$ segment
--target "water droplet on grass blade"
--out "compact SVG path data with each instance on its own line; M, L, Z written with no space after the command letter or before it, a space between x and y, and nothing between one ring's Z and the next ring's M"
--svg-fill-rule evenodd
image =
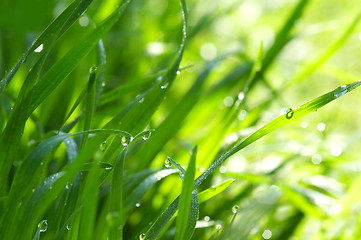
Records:
M291 119L292 118L294 114L294 110L292 108L288 108L286 112L286 117L287 119Z
M40 228L40 232L46 232L46 231L48 227L48 225L47 220L45 220L41 221L38 225L38 228Z
M204 221L209 222L210 221L210 217L209 216L205 216L204 219Z
M266 231L265 229L262 235L263 238L266 239L270 239L272 236L272 232L270 230L266 229Z
M122 145L126 147L127 146L129 145L132 140L132 138L128 136L123 136L121 139L121 141Z
M151 135L151 131L147 131L142 135L142 139L144 140L148 140L149 139Z
M179 70L175 73L178 75L182 72Z
M164 83L166 84L161 85L161 89L166 89L168 87L168 83Z
M238 211L239 207L240 206L236 205L232 207L232 213L236 214Z
M138 209L139 208L141 204L140 203L136 203L135 205Z
M221 224L217 224L216 227L217 230L219 230L223 227L222 226Z
M100 145L100 149L101 151L105 151L105 150L107 146L107 141L103 141Z
M344 84L344 86L341 86L335 89L334 96L336 98L337 98L343 95L348 92L347 88Z
M167 169L168 168L172 167L172 164L168 156L164 163L164 165Z
M90 74L94 74L97 70L97 67L96 66L92 66L89 71Z
M146 234L144 233L142 233L139 237L140 240L145 240L146 238Z
M70 230L71 225L70 227L69 223L67 226L66 224L66 230Z

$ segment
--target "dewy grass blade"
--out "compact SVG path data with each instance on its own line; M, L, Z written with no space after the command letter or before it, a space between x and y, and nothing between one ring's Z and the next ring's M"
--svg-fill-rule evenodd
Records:
M235 180L236 179L230 179L220 184L207 189L203 191L198 194L198 199L199 203L202 203L217 195L222 192L232 184Z
M15 126L24 126L26 120L39 105L63 80L75 67L80 61L84 57L90 52L100 39L117 21L131 1L132 0L128 0L121 5L114 13L91 32L71 50L44 75L33 88L24 98L18 105L21 106L28 106L30 100L30 104L27 110L16 108L13 113L14 117L13 121L8 121L8 125L14 127L14 129L5 129L6 133L1 136L0 149L5 153L1 156L1 168L2 172L0 176L5 179L8 174L10 167L12 161L8 160L12 157L11 152L14 151L14 146L17 146L22 131L22 127L18 130ZM3 179L0 179L0 193L3 191L5 182ZM20 122L16 124L13 123L19 119ZM16 138L11 141L7 138ZM24 116L24 111L26 112Z
M195 217L190 215L191 204L192 200L192 196L194 181L196 165L196 161L197 147L195 147L192 151L191 157L188 166L187 170L186 170L182 187L182 191L180 196L179 207L178 205L179 211L176 226L175 240L190 239L191 236L194 230L195 226L188 228L188 222L192 222L196 223L197 219L189 221L189 217ZM198 209L198 199L196 208ZM188 233L191 232L191 234Z
M196 187L200 185L213 171L216 168L223 163L223 161L234 154L257 140L269 133L283 126L308 114L317 110L330 102L347 93L360 86L361 84L361 80L342 86L341 86L313 100L306 103L295 109L290 109L284 114L280 116L268 123L245 139L236 145L231 149L224 154L214 162L212 164L203 174L196 179L195 184Z
M94 47L98 42L110 29L118 20L126 8L132 0L127 0L110 16L101 23L93 30L86 36L58 62L40 79L37 85L35 85L33 90L36 97L33 98L31 104L31 108L28 114L30 115L44 100L62 81L75 67Z
M76 9L77 5L80 1L81 0L75 0L62 12L60 16L53 21L39 37L29 48L23 55L15 66L0 82L0 94L1 96L6 87L10 82L13 77L22 64L31 53L45 41L47 41L54 33L58 32L71 15L74 10Z
M114 166L113 177L111 185L110 196L110 204L108 216L107 218L110 230L109 233L109 240L123 240L123 222L122 222L124 214L123 205L123 193L124 179L123 181L124 173L124 166L127 147L125 147L117 159Z
M134 134L143 130L156 110L157 110L177 75L177 71L179 70L179 66L182 59L186 41L187 37L187 27L188 17L187 10L185 0L181 0L183 19L183 37L176 57L174 61L166 72L161 78L154 86L141 96L141 98L136 100L131 103L109 122L105 126L105 128L119 128L119 126L126 131ZM116 142L113 144L117 144L120 142Z
M273 120L245 139L233 147L214 162L212 164L204 173L195 180L195 188L199 186L210 174L228 158L237 152L269 133L283 126L308 114L317 110L322 107L328 103L349 92L361 85L361 80L352 83L344 86L339 87L334 90L327 93L295 109L292 109L286 113ZM146 233L147 239L155 239L163 228L176 212L179 199L178 196L171 204L162 214Z

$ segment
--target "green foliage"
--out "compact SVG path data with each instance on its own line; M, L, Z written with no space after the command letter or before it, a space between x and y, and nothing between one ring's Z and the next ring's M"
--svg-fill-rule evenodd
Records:
M0 239L290 239L357 239L361 237L359 211L361 199L358 189L361 180L359 154L360 132L357 120L360 116L357 89L360 85L360 42L357 36L361 16L356 2L345 8L339 1L252 1L180 0L180 6L168 0L137 1L98 0L48 1L45 12L40 15L36 1L20 0L12 13L13 2L5 0L0 5ZM17 22L16 16L28 17L29 23Z

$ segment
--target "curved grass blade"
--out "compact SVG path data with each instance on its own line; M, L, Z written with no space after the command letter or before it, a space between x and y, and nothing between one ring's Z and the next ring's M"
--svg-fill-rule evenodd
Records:
M237 144L224 154L220 157L200 176L195 180L195 188L199 186L211 173L229 157L269 133L285 125L310 113L316 111L328 103L349 92L361 85L361 80L350 84L336 88L336 89L325 94L299 107L291 112L286 113L273 120L245 139ZM169 221L176 212L179 199L178 196L171 204L162 214L146 233L147 238L151 239L155 239L163 228Z
M180 196L179 207L178 205L179 211L176 227L175 240L190 239L194 230L196 223L197 219L194 219L195 215L192 216L190 213L191 205L197 205L196 208L198 211L198 199L196 196L197 204L191 204L192 200L194 180L195 175L197 147L193 148L189 164L184 176L184 180L182 186L182 191ZM189 226L188 223L194 223L194 225ZM195 195L197 196L196 190Z
M158 171L144 179L137 187L135 187L133 191L125 197L124 202L124 216L127 216L136 206L135 202L136 203L140 201L142 197L153 185L161 180L161 179L177 172L177 170L173 169L165 169Z
M123 180L124 174L124 166L127 147L125 147L117 159L114 166L113 179L111 184L110 199L109 215L111 218L109 225L110 225L109 240L123 240L123 225L122 220L124 215L123 208L123 188L124 184Z
M126 8L132 0L127 0L110 16L101 23L85 37L58 62L44 75L34 87L34 96L37 96L32 99L30 110L28 112L29 116L44 100L62 81L77 65L94 47L99 41L110 29L119 19L122 14Z
M218 185L214 186L213 186L203 191L198 194L198 199L199 203L202 203L212 198L222 192L232 184L235 180L236 179L230 179Z
M11 231L10 229L17 228L17 224L14 225L9 229L8 234L15 234L8 236L5 232L5 239L29 239L32 233L32 225L21 225L26 222L31 221L36 223L40 219L33 219L34 216L39 217L39 216L35 214L28 214L30 210L34 213L37 211L36 205L42 202L46 196L46 192L51 191L53 185L56 180L63 176L64 172L60 172L46 178L41 184L37 187L27 203L21 206L18 225L23 226L29 226L20 231Z
M361 84L361 80L339 87L334 90L327 93L313 100L306 103L295 109L289 109L289 111L268 123L245 139L237 144L232 148L220 157L200 176L196 179L195 184L196 187L200 185L213 171L216 168L223 163L223 161L234 154L257 140L271 132L279 128L308 114L317 110L330 102L347 93L360 86Z
M43 43L47 41L53 37L57 33L57 38L59 38L72 24L85 10L89 5L93 1L85 0L81 1L79 0L75 0L53 21L35 41L28 49L23 55L15 66L0 82L0 94L1 96L6 87L10 82L13 77L22 64L25 62L27 57L38 47Z
M46 157L53 149L70 136L75 136L85 134L93 133L112 134L116 134L128 137L131 136L125 132L117 130L106 130L100 129L98 130L92 130L81 132L69 134L62 134L54 136L44 141L35 148L28 156L24 161L16 173L14 177L13 183L9 195L9 199L6 204L7 204L7 210L3 216L0 225L0 229L4 228L12 222L15 217L13 212L17 210L17 206L23 197L30 194L33 186L37 180L37 176L35 173L39 172L44 164L46 165L45 161L48 160ZM89 154L98 148L95 148L90 151L88 150ZM81 166L82 165L78 166L80 171Z

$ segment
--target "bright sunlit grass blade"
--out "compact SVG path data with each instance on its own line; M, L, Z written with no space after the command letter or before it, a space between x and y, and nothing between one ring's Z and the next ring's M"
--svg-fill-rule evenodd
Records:
M109 214L110 218L109 223L110 227L109 236L109 240L123 240L123 221L122 223L124 213L123 212L123 193L124 183L123 179L124 175L124 169L125 157L127 148L124 148L119 156L116 161L113 172L113 177L110 194L110 201Z
M227 188L235 181L235 179L231 179L222 183L207 189L199 193L198 196L199 203L202 203L208 200L224 191Z
M330 102L360 86L361 84L361 80L339 87L334 90L327 93L294 109L290 109L284 114L280 116L268 123L258 130L237 144L219 158L214 162L212 164L195 182L195 186L199 186L206 178L215 169L220 165L228 158L237 152L271 132L287 124L313 112L317 110Z
M311 74L316 70L333 55L337 50L343 46L345 42L350 36L354 31L356 27L357 27L361 17L361 13L359 13L354 19L349 26L337 41L336 41L322 54L314 60L309 63L304 67L303 66L303 70L298 73L296 73L294 77L287 83L291 84L294 84L299 82L310 75Z
M176 240L185 239L190 239L191 236L194 230L197 219L194 219L190 214L191 205L192 199L194 181L196 165L196 161L197 147L195 147L192 151L191 157L189 162L188 167L185 173L184 180L182 186L182 191L180 197L179 204L178 209L179 207L179 212L176 225L176 229L175 238ZM187 225L192 222L194 222L193 226ZM196 209L198 209L198 199L197 204Z

